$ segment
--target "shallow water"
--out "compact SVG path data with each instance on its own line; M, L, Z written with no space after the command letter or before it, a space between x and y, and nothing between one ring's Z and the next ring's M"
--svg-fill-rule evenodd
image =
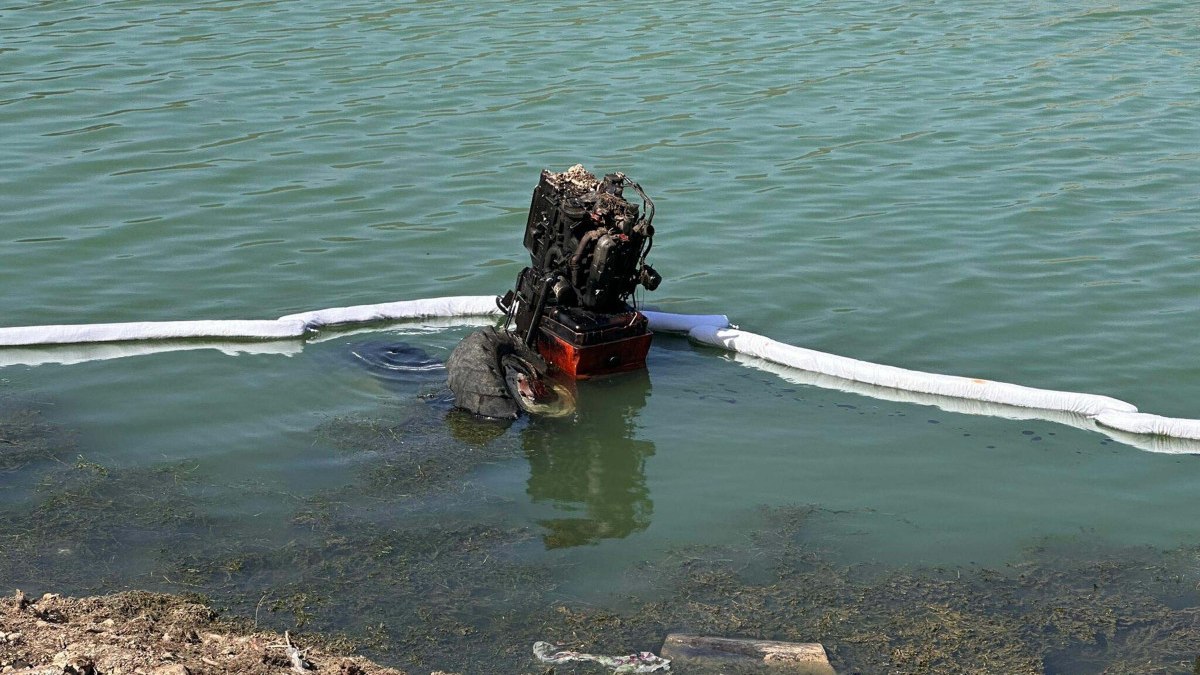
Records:
M651 260L667 281L643 302L679 312L726 312L743 328L812 348L905 367L1117 396L1158 415L1200 416L1193 279L1200 266L1200 102L1200 22L1191 3L1153 2L1134 9L1092 1L947 7L939 3L750 3L495 5L241 2L209 3L11 3L0 8L0 186L3 325L204 318L267 318L305 309L440 295L502 293L524 263L520 230L537 171L581 162L597 171L624 170L657 201L659 240ZM466 480L495 498L505 523L531 529L522 559L551 567L564 595L596 601L627 582L628 569L680 545L736 543L762 505L817 504L842 515L813 524L815 539L845 563L960 565L998 563L1045 536L1171 548L1200 536L1191 508L1200 464L1194 457L1153 455L1093 433L1047 422L976 417L791 383L668 336L655 342L648 375L584 385L576 422L520 422L500 437L513 451L472 469ZM317 341L219 347L254 352L177 351L77 363L3 367L1 397L40 405L46 417L74 434L78 454L109 468L187 465L207 511L234 538L278 534L306 499L361 482L364 459L318 432L333 419L365 418L396 426L420 409L443 412L437 375L415 350L440 361L466 331L408 326ZM33 504L28 484L42 465L0 474L0 504ZM424 496L409 507L432 517L456 507ZM58 349L33 359L74 361L100 355ZM139 579L134 563L105 577L118 586Z

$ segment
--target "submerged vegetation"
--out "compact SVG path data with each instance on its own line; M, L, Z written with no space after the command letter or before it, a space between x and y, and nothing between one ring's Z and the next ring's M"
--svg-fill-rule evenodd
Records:
M291 504L293 516L264 535L219 526L198 462L136 468L105 467L30 409L8 409L0 421L0 466L10 493L0 500L0 587L93 592L129 587L203 594L216 606L257 625L321 632L359 646L383 661L414 669L452 669L464 672L540 672L528 649L538 639L604 653L657 650L668 631L824 643L838 672L948 673L1182 672L1195 666L1200 633L1200 550L1107 549L1079 540L1037 545L1003 568L888 569L839 565L805 536L813 520L839 517L816 506L763 508L754 531L737 546L676 548L661 560L643 562L628 573L649 591L614 595L609 603L575 601L556 586L562 575L539 554L549 546L538 524L514 520L506 501L471 482L481 467L524 458L517 431L457 417L436 400L396 412L395 420L336 419L313 431L319 439L332 439L357 469L354 483L303 497L276 495Z
M44 420L40 410L0 397L0 476L19 471L29 465L61 460L73 453L74 441L65 432Z

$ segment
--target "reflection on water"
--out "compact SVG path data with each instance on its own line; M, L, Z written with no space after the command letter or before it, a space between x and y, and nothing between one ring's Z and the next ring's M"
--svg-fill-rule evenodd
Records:
M646 370L614 377L579 383L576 415L563 419L533 419L522 432L522 444L531 469L526 491L534 502L549 503L564 516L540 520L539 524L546 529L543 538L546 548L561 548L593 543L601 539L619 539L648 528L654 507L645 480L645 460L655 453L654 442L636 438L638 416L650 393L650 378Z

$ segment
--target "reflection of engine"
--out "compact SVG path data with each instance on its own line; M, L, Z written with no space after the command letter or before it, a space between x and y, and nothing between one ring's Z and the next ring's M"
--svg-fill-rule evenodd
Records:
M568 376L576 379L643 368L651 337L645 318L629 303L638 284L654 291L662 278L644 261L652 246L654 205L638 185L618 172L599 180L578 164L562 173L542 172L538 186L534 190L523 242L531 257L531 265L520 272L515 289L500 301L515 325L514 334ZM642 208L625 200L623 190L630 186L642 197Z
M618 378L610 378L581 385L577 415L556 419L540 419L520 429L522 444L530 469L526 490L534 503L547 506L539 508L538 523L543 529L543 541L547 549L562 548L591 544L607 539L620 539L649 528L654 506L646 476L646 463L657 451L654 442L640 436L638 418L647 401L651 386L649 373L643 370Z

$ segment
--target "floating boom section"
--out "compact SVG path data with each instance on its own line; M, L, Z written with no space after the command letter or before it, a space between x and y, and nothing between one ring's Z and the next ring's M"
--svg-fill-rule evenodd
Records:
M652 331L686 333L693 341L732 351L803 372L895 391L1075 415L1096 425L1133 436L1117 435L1118 440L1158 452L1197 452L1197 446L1138 442L1135 436L1200 441L1200 420L1166 417L1139 412L1133 404L1106 396L1032 388L1003 382L928 373L872 363L794 346L731 327L726 315L698 315L642 311ZM30 348L53 349L56 345L194 339L199 347L212 347L211 339L240 340L275 340L301 338L322 327L430 319L448 319L503 315L495 296L454 296L319 310L262 321L193 321L37 326L0 328L0 365L6 364L3 355L15 347L26 363L58 362L49 357L43 360L31 359ZM68 363L88 360L74 350ZM977 414L991 414L985 406ZM179 349L178 341L166 348ZM96 358L109 358L103 351ZM130 354L147 353L134 349Z

